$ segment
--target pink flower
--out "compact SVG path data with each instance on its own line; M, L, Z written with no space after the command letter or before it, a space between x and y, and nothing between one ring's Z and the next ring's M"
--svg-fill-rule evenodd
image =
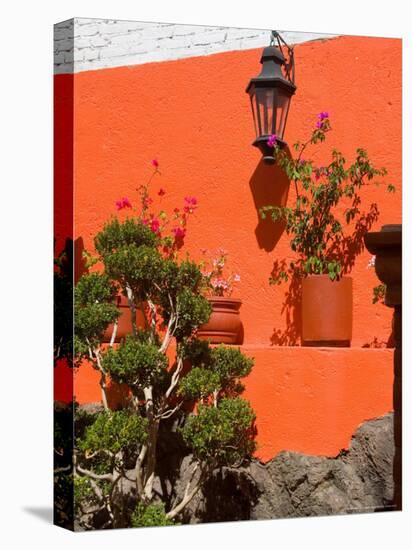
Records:
M318 119L319 117L320 121L322 121L328 118L329 118L329 113L325 111L318 113Z
M222 279L223 278L219 278L212 281L211 280L211 284L214 289L218 289L227 290L229 287L229 285L226 280Z
M175 209L173 210L175 214L178 214L180 211L180 209L176 207L177 208L173 208Z
M115 203L117 210L120 210L124 208L132 208L132 206L128 198L126 197L124 197L119 200L115 202Z
M159 167L159 163L157 159L153 159L151 162L152 166L157 169Z
M187 196L184 198L185 204L185 205L183 209L185 213L192 213L193 211L197 206L197 200L195 197Z
M153 233L158 234L160 231L160 223L158 219L157 218L153 218L150 223L150 228Z
M166 192L163 188L160 188L158 192L159 197L160 196L164 196Z
M233 281L236 282L240 282L241 279L239 274L235 274L233 278Z
M142 201L142 203L144 208L148 208L153 202L153 201L154 200L149 197L144 197Z
M276 145L277 141L278 138L277 138L276 134L271 134L273 135L270 135L267 141L268 146L270 147L274 147Z
M174 234L176 240L177 239L182 239L184 238L186 234L186 230L184 228L180 227L176 227L172 229L172 233Z

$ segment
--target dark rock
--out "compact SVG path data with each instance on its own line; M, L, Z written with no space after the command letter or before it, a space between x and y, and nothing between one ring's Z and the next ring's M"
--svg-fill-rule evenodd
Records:
M393 458L394 454L393 431L393 415L389 414L365 423L354 433L350 448L334 458L311 456L293 452L282 452L266 464L253 461L246 467L233 470L225 468L215 473L185 511L184 521L192 523L253 519L266 519L358 513L392 509L393 489ZM181 481L188 476L190 457L186 457L181 464ZM182 494L184 483L177 485L177 499Z

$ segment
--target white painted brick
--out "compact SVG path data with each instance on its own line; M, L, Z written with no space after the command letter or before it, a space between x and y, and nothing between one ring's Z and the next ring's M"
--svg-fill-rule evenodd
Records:
M154 25L151 27L146 27L142 30L143 38L154 39L168 38L172 37L175 31L175 26L169 25Z
M270 30L249 29L173 24L76 18L56 25L54 31L55 40L54 47L56 58L56 73L71 72L74 57L76 71L90 70L102 68L138 64L205 55L226 51L258 48L269 44ZM285 40L291 44L322 38L330 38L334 36L280 31ZM74 35L74 52L72 39Z
M65 57L64 53L59 53L54 55L54 64L57 65L63 64L65 61Z
M83 53L84 57L83 59L86 61L93 61L98 59L99 57L99 51L94 49L85 49L85 50L81 52Z
M136 32L117 35L110 35L106 37L110 45L120 45L126 47L130 44L137 43L142 43L144 40L142 32L136 31Z
M67 38L69 36L71 29L63 28L55 28L54 31L54 41L63 40Z
M132 22L125 22L117 22L111 25L106 24L102 30L103 35L107 34L109 36L113 34L117 35L118 34L127 34L128 32L132 32L136 30L140 30L140 27Z
M71 59L75 62L84 60L84 50L77 50L75 49L73 53L72 55L71 53ZM68 55L68 59L70 62L70 58ZM65 55L65 60L66 58L66 53Z
M100 57L102 59L106 59L115 58L115 57L127 55L127 50L119 46L115 47L105 48L101 50Z
M222 42L226 39L227 33L224 31L219 31L215 32L209 32L196 35L192 37L192 45L203 45L207 46L213 43L217 43Z
M90 42L90 44L94 47L100 47L105 46L108 44L108 40L105 40L102 36L98 35L98 36L94 37L96 36L91 37ZM76 45L77 46L78 46L77 42Z
M55 41L55 45L58 50L61 51L69 51L73 49L74 45L74 39L66 38L67 39Z
M74 37L84 37L96 35L98 34L101 27L96 23L91 23L93 24L88 24L81 26L75 25L74 32Z

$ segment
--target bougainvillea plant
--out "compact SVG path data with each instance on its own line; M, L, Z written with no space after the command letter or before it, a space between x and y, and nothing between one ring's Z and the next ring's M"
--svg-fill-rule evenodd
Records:
M380 185L379 178L387 174L386 168L377 168L372 162L365 149L357 148L354 162L349 165L339 150L333 149L329 164L320 166L306 156L309 147L324 142L331 129L329 113L324 111L319 114L314 128L308 140L295 143L293 147L297 156L292 156L289 151L279 146L275 135L269 137L268 142L273 149L274 160L286 173L295 192L294 204L286 206L267 205L261 208L260 213L263 219L269 217L275 222L283 222L286 233L291 237L290 246L296 257L287 264L277 264L271 278L272 284L286 281L292 276L304 277L310 274L328 274L331 280L335 280L351 269L356 255L362 250L364 234L368 231L379 216L378 206L374 201L366 211L361 208L361 192L364 187L372 184ZM395 192L395 186L387 185L388 192Z
M81 410L77 413L74 461L76 520L82 529L161 525L184 521L183 511L216 468L227 466L236 467L250 458L255 448L253 427L255 416L248 402L241 398L242 386L240 379L248 375L253 365L253 360L243 355L238 348L221 346L211 348L208 342L196 340L196 329L209 318L211 306L203 294L203 277L199 265L187 258L180 260L176 253L177 228L184 230L186 221L197 205L194 197L186 197L184 208L169 219L161 214L151 215L148 188L144 186L140 190L140 210L133 215L109 220L95 237L94 243L101 269L83 275L75 286L75 349L77 358L89 361L99 374L102 399L102 409L91 417ZM119 343L102 344L103 334L111 323L115 334L118 314L112 298L120 292L127 297L132 317L132 333ZM179 481L173 472L158 469L158 449L171 449L177 441L190 458L185 485L178 490ZM123 388L121 405L111 408L108 388L113 381ZM132 201L124 197L118 201L117 208L128 213L133 209ZM144 324L137 321L136 312L139 308L144 316Z
M240 275L237 273L227 273L227 268L228 252L221 248L217 250L216 254L211 257L208 256L209 252L207 249L202 249L203 259L201 263L202 271L204 277L205 291L207 296L230 296L232 293L236 283L240 282Z
M138 194L137 206L136 207L128 197L123 197L115 202L116 210L132 211L137 219L159 237L159 241L163 249L163 253L170 257L175 256L178 250L182 248L186 234L188 220L191 215L196 211L198 204L197 198L192 196L185 196L183 206L174 208L171 215L161 208L156 211L153 211L154 200L152 195L153 179L161 173L159 169L159 163L157 159L153 159L151 163L153 171L147 182L139 186L136 190ZM159 187L157 191L157 195L161 200L166 194L165 188Z

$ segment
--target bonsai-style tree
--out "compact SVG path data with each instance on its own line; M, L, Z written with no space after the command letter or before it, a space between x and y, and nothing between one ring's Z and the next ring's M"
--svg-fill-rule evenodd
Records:
M314 161L303 157L308 147L325 141L326 135L331 129L329 114L322 111L308 141L295 143L293 147L297 153L295 157L277 145L276 136L270 136L268 143L273 147L273 154L276 162L285 172L292 183L295 191L294 203L290 206L265 206L259 211L263 219L269 216L274 221L284 222L286 234L291 236L290 246L296 257L292 262L277 263L271 278L272 283L287 281L290 276L304 277L310 274L328 274L332 281L349 271L353 265L355 256L363 249L363 237L379 216L378 206L374 201L366 211L361 209L361 189L370 184L380 185L377 178L387 175L386 169L374 166L365 149L357 148L355 161L348 165L341 152L333 149L330 163L325 166L317 166ZM388 185L386 189L390 192L396 191L394 185Z
M250 457L255 448L253 437L254 413L248 402L240 397L243 387L239 380L249 374L254 360L243 356L238 348L220 346L212 348L207 342L196 339L196 329L208 320L211 308L202 294L204 282L199 266L188 258L180 259L172 236L164 237L154 220L159 218L148 215L148 190L141 193L144 209L136 216L111 219L95 237L94 245L103 269L84 274L75 286L75 347L77 359L87 359L100 374L103 409L91 420L80 411L77 422L74 468L75 474L75 504L78 520L84 528L98 527L103 528L134 526L167 525L181 519L183 510L215 469L224 466L237 466ZM191 457L191 470L185 487L178 493L173 486L167 500L159 489L157 463L159 447L167 445L171 437L179 438ZM113 304L113 298L119 291L127 298L132 318L132 333L116 346L115 339L118 310ZM115 411L111 409L108 394L109 380L122 385L125 396L123 405ZM110 324L114 329L108 345L102 344L103 336ZM143 327L135 321L138 309L142 311L145 321ZM171 229L176 240L183 235Z

